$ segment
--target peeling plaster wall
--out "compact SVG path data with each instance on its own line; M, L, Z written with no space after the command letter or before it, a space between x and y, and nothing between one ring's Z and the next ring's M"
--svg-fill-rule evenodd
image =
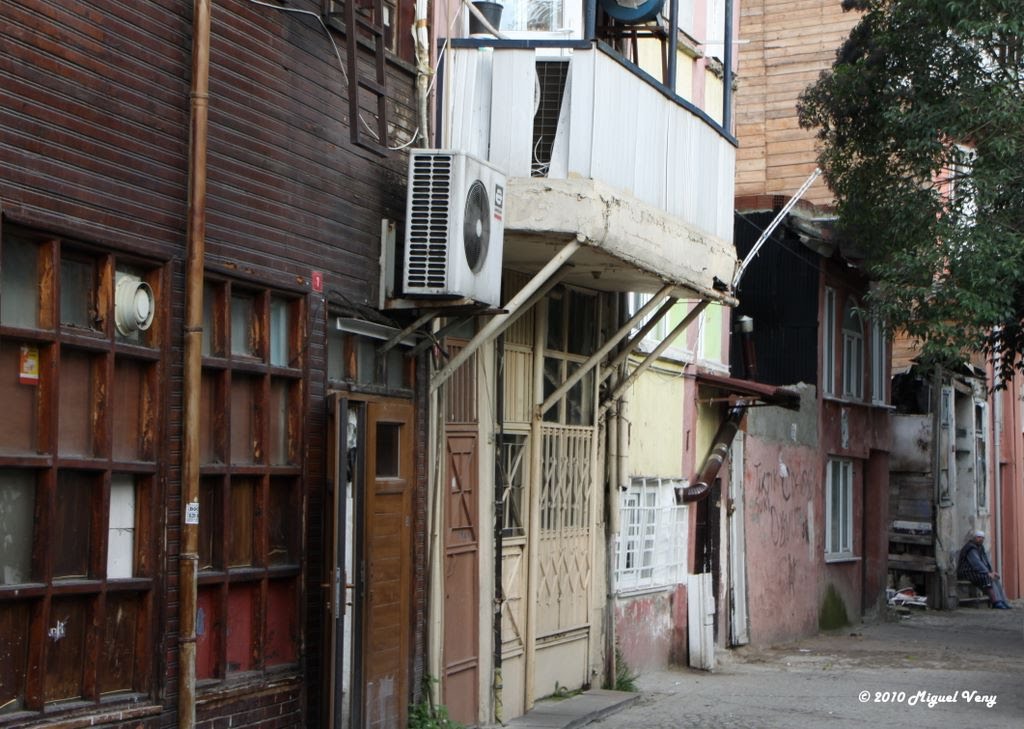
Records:
M821 458L816 450L799 444L788 444L747 437L744 473L748 601L752 644L763 644L810 634L818 629L819 586L823 569Z
M746 545L751 643L764 644L811 634L843 612L852 623L859 620L864 610L874 607L884 588L887 560L888 486L889 453L880 447L889 442L891 430L888 412L835 401L817 402L813 386L797 385L802 395L800 412L769 408L754 409L748 414L744 475ZM853 460L853 539L855 559L838 562L825 562L825 465L831 456Z
M616 634L622 658L632 674L665 668L671 663L686 665L687 645L686 602L686 586L680 585L671 590L618 599L615 608Z

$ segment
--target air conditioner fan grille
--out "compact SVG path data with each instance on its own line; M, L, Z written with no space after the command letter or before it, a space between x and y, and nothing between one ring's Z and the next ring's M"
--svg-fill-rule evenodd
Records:
M445 286L448 266L448 244L447 239L452 192L451 186L453 162L452 155L432 155L415 157L412 165L408 241L406 256L406 286L413 289L424 288L441 288Z

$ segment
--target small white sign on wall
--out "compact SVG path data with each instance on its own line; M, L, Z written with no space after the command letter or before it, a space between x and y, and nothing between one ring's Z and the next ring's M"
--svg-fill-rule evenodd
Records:
M199 525L199 502L192 502L186 505L185 518L185 525Z

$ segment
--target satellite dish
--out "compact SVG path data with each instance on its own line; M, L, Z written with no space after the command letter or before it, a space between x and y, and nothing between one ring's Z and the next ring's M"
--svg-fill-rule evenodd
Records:
M467 191L463 227L463 239L466 261L472 272L479 273L487 254L487 247L490 236L490 203L485 185L479 180L475 180Z

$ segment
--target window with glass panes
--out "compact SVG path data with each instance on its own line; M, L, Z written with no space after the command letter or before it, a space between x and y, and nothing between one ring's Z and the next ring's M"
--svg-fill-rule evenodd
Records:
M853 461L846 459L828 459L826 473L826 556L832 558L844 558L853 557Z
M863 397L864 361L864 336L862 320L858 310L856 300L851 298L847 302L844 310L842 324L842 339L843 357L842 372L843 396L848 398L859 399Z
M558 287L547 298L547 326L544 359L544 397L548 397L596 351L600 324L598 295ZM592 369L543 415L545 420L569 425L592 425L594 417L594 370Z
M143 700L155 690L156 622L161 605L155 592L160 553L161 469L167 458L163 426L163 383L166 378L165 272L161 263L102 250L65 238L5 226L0 243L0 400L5 410L0 429L0 723L6 713L58 711L66 706ZM118 284L124 278L139 292L131 304L147 315L129 325L124 300L116 307Z
M267 670L297 664L299 639L300 534L303 497L301 464L304 339L303 299L295 295L228 280L207 280L204 293L203 353L201 400L200 533L197 620L197 679L223 679L238 673Z
M389 341L400 332L397 328L342 316L333 311L328 319L331 323L327 333L327 371L329 384L333 388L411 398L415 368L415 360L411 353L412 338L405 338L397 342Z

